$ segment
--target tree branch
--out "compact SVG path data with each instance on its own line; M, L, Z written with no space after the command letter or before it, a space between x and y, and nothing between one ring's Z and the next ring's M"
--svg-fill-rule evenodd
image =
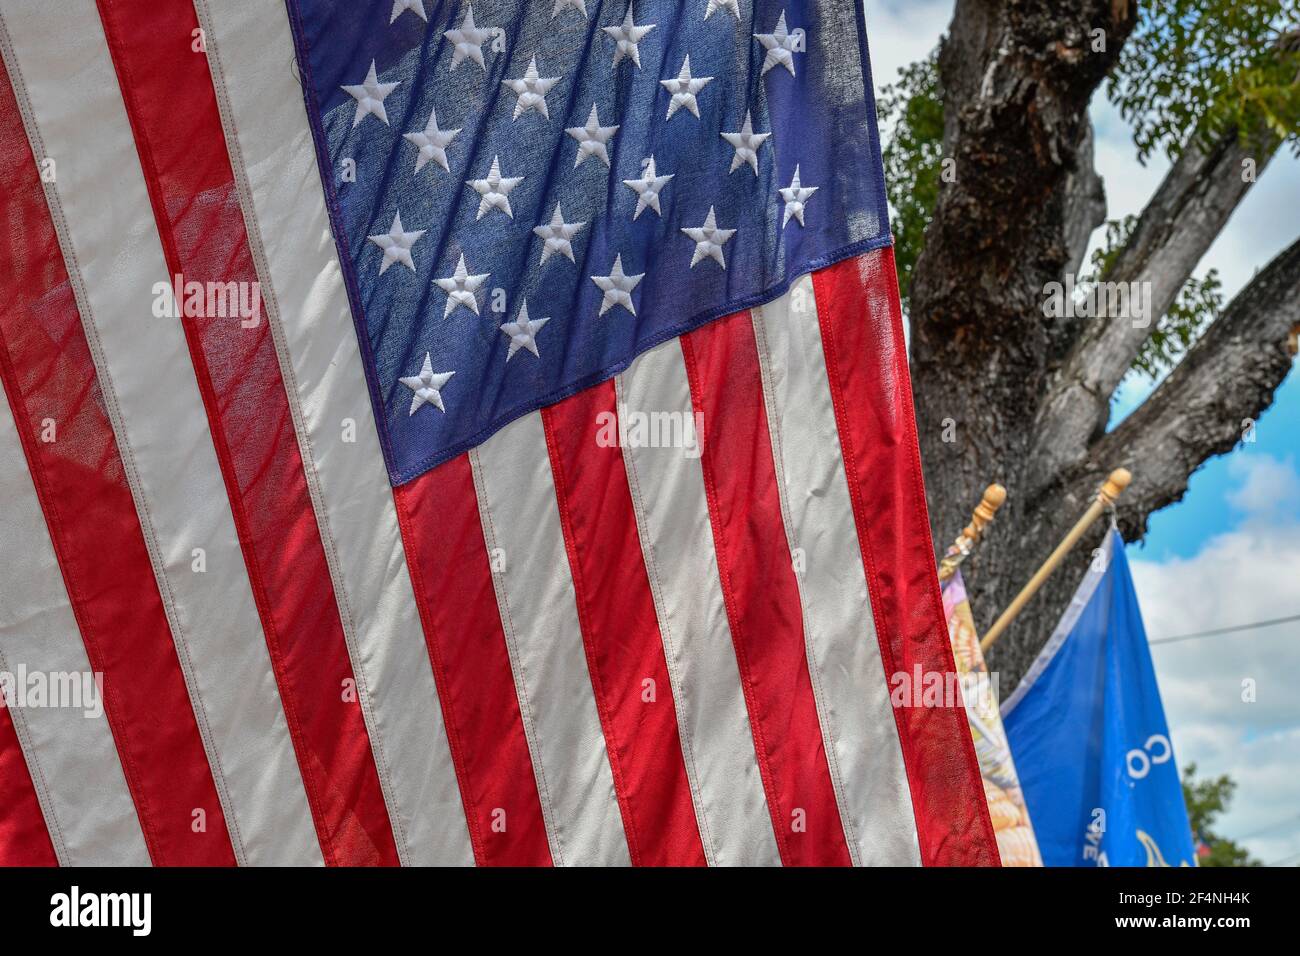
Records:
M1082 330L1041 405L1038 417L1038 447L1042 450L1034 468L1033 487L1041 492L1062 473L1086 458L1089 444L1102 434L1108 422L1110 399L1150 335L1153 327L1173 305L1189 277L1282 143L1272 131L1262 128L1246 143L1233 130L1207 150L1193 141L1188 144L1142 212L1131 238L1101 281L1109 283L1134 283L1150 291L1150 313L1136 320L1132 317L1093 318ZM1248 161L1254 163L1253 176L1245 176Z
M1136 477L1121 503L1121 514L1131 516L1124 529L1129 538L1145 533L1146 515L1182 498L1191 473L1210 457L1227 452L1242 440L1245 421L1254 419L1271 403L1274 392L1293 366L1293 357L1287 345L1290 332L1300 321L1300 239L1255 276L1152 395L1116 429L1095 443L1089 456L1093 472L1125 463Z
M1107 202L1104 180L1096 173L1094 128L1090 120L1085 120L1083 132L1076 153L1076 163L1065 184L1065 218L1064 225L1065 241L1069 256L1066 267L1066 274L1079 274L1093 232L1106 222Z
M1107 202L1104 182L1095 169L1095 142L1093 126L1089 118L1085 117L1076 151L1074 168L1069 172L1063 186L1064 201L1063 238L1068 257L1063 271L1065 275L1079 275L1093 232L1106 222ZM1048 341L1048 370L1053 371L1059 368L1082 331L1076 324L1064 322L1048 322L1046 326Z

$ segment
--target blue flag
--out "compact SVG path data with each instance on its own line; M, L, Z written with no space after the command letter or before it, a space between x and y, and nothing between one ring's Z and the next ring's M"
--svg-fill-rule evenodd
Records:
M1195 866L1192 836L1175 759L1137 599L1119 534L1112 530L1053 635L1016 690L1001 707L1004 723L1045 866Z

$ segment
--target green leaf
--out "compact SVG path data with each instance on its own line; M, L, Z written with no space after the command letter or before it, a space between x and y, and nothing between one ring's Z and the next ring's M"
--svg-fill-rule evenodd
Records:
M903 304L907 308L912 272L924 246L924 233L937 202L942 166L942 146L944 110L938 74L937 48L928 57L900 70L898 80L883 90L877 102L881 125L892 132L882 151L888 197L892 206L891 225L895 240L895 255Z
M1137 27L1125 45L1108 85L1108 96L1131 126L1141 163L1160 150L1174 160L1191 141L1207 144L1233 129L1247 142L1262 131L1300 147L1300 40L1300 0L1165 0L1144 6Z

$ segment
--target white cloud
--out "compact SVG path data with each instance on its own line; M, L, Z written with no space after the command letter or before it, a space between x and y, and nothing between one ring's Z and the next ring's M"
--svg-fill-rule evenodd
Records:
M935 47L951 21L954 5L953 0L907 0L888 2L869 1L864 5L873 78L877 92L897 79L899 69L926 56Z
M1257 856L1269 863L1300 851L1300 713L1296 706L1296 682L1300 677L1300 623L1157 646L1152 651L1179 763L1197 762L1201 775L1229 774L1239 785L1231 811L1222 819L1219 831L1230 838L1264 831L1246 842ZM1263 456L1242 457L1232 461L1231 472L1239 484L1225 496L1243 519L1233 531L1210 538L1194 557L1163 562L1131 561L1148 635L1159 638L1300 614L1300 520L1294 511L1300 497L1300 480L1293 463Z
M1229 460L1229 474L1242 481L1241 485L1225 496L1230 506L1246 515L1251 524L1293 520L1295 506L1300 502L1300 475L1295 470L1293 457L1284 462L1267 456L1236 456Z

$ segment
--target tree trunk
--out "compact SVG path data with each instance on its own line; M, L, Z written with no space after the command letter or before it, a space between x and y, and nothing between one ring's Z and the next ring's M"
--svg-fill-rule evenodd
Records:
M939 63L945 98L945 156L956 159L956 181L944 184L914 275L911 293L912 362L919 436L936 543L948 541L964 526L985 485L996 479L1011 492L1000 518L966 568L981 630L1009 600L1084 505L1086 492L1071 487L1048 503L1024 497L1022 473L1035 452L1033 420L1066 344L1041 311L1046 286L1059 279L1077 256L1078 197L1070 194L1072 183L1093 189L1087 108L1093 93L1113 65L1123 41L1134 26L1136 10L1120 0L994 3L960 0ZM1040 631L1036 623L1011 633L1002 644L1014 652L997 656L1008 689L1032 652L1015 655L1023 634ZM1105 43L1096 50L1098 29Z

